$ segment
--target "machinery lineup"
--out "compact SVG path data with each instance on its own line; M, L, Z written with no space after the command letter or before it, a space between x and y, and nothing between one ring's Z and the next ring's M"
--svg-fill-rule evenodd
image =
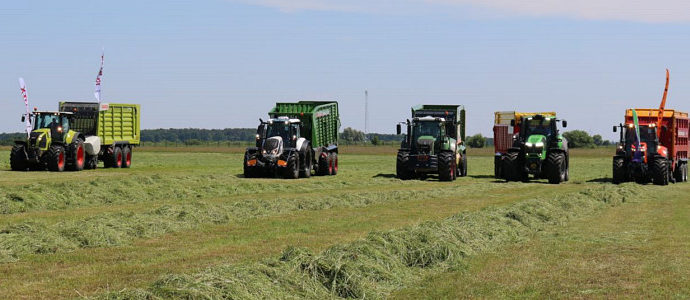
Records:
M105 168L130 168L133 149L140 144L140 105L109 103L93 102L60 102L56 111L29 111L24 82L19 79L28 112L21 117L27 128L27 138L15 142L10 154L11 169L16 171L39 170L57 171L95 169L101 160ZM269 112L267 121L261 120L256 132L255 145L246 149L243 161L244 177L280 177L288 179L307 178L313 175L328 176L338 174L338 132L341 124L337 101L300 101L293 103L278 102ZM613 157L612 179L615 184L631 181L661 185L687 181L689 122L688 113L665 108L669 81L667 69L665 90L659 108L625 109L624 122L613 127L613 132L620 132L620 139ZM499 111L494 113L494 177L508 181L528 181L532 178L545 179L553 185L569 180L570 156L568 141L559 130L567 127L567 121L558 118L556 112L533 112ZM410 118L396 125L396 133L403 136L396 158L396 177L403 180L420 179L436 175L440 181L452 181L468 175L466 148L466 111L463 105L419 105L411 108Z

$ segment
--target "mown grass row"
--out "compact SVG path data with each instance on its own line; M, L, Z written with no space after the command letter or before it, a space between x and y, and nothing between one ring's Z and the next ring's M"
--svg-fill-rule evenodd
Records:
M81 218L71 218L52 223L41 220L15 223L0 227L0 262L9 262L18 261L23 254L45 254L68 251L80 248L104 247L125 245L138 238L149 238L172 232L195 228L199 225L229 223L259 217L303 210L319 210L337 207L364 207L369 205L429 197L429 188L403 189L405 188L384 190L359 192L342 191L337 193L324 194L264 197L232 201L215 200L217 201L190 200L185 203L169 204L142 211L135 211L104 213ZM474 186L449 186L442 188L444 196L459 197L484 193L489 190L496 190L512 188L509 184ZM440 188L434 188L435 193Z
M588 215L607 207L614 206L653 191L653 187L647 187L628 184L620 186L602 185L588 188L582 191L549 198L527 200L503 207L493 207L475 212L462 213L441 221L430 221L414 226L390 231L370 233L366 238L354 242L336 245L320 253L313 253L306 249L290 247L279 257L249 264L216 266L192 275L167 275L144 289L131 289L114 292L99 296L104 299L145 299L168 298L207 299L279 299L302 298L323 299L331 297L366 298L383 298L391 292L418 281L424 274L462 267L465 257L492 250L500 246L523 240L548 227L561 224L573 218Z

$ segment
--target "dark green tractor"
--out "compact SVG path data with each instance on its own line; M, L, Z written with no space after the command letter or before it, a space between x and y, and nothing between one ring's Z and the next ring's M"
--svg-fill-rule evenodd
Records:
M508 181L528 181L531 174L535 179L546 178L550 184L557 184L569 180L569 152L567 139L559 131L557 125L560 121L563 127L567 127L567 121L561 121L552 116L538 115L522 117L516 122L511 120L511 126L519 126L519 133L514 136L513 145L502 158L503 164L502 170L504 178Z
M33 128L26 140L16 141L11 151L10 158L11 169L16 171L39 170L62 171L66 169L74 171L80 171L84 169L85 160L84 137L81 133L71 130L70 125L72 113L68 112L42 112L34 111L30 116ZM24 121L25 115L21 120Z

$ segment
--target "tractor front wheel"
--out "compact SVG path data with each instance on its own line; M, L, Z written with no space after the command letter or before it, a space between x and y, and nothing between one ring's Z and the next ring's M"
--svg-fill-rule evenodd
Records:
M52 145L46 154L47 155L48 169L55 172L60 172L64 171L66 162L66 157L64 147L59 145Z
M11 170L16 171L24 171L28 168L28 164L25 146L20 144L13 145L10 155L10 162Z
M615 157L614 159L613 157L613 176L612 180L614 184L619 184L626 181L626 172L624 163L624 159L619 157Z
M438 163L439 181L452 181L455 173L455 169L453 161L454 161L453 157L451 153L443 152L438 155Z
M519 152L507 152L503 157L503 163L501 168L503 173L503 177L508 181L518 181L525 180L526 176L522 170L522 166L519 160Z
M288 157L287 162L287 166L285 167L284 172L285 172L283 177L286 179L295 179L299 178L299 162L297 154L293 154Z
M399 179L404 180L408 180L412 178L413 176L412 172L411 172L407 169L407 165L409 158L409 152L399 151L397 155L396 162L396 177Z
M564 181L565 177L565 154L558 152L553 152L548 154L547 159L545 163L546 170L549 183L554 184L558 184Z
M655 185L668 185L669 181L669 175L668 160L663 157L656 157L653 161L651 166L651 170L652 180Z

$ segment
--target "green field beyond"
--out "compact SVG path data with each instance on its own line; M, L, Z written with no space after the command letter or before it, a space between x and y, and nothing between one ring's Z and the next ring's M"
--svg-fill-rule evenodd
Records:
M314 298L338 297L375 298L604 298L631 297L690 298L690 183L666 186L611 185L611 149L574 150L572 156L569 183L549 186L544 180L527 183L507 183L493 179L492 149L472 150L469 156L469 176L453 182L439 182L435 179L402 181L395 178L395 147L345 147L341 150L339 175L292 180L270 178L246 179L242 176L242 148L179 148L135 148L132 168L57 173L9 171L9 150L0 149L0 295L4 298L73 298L77 297L130 298Z

